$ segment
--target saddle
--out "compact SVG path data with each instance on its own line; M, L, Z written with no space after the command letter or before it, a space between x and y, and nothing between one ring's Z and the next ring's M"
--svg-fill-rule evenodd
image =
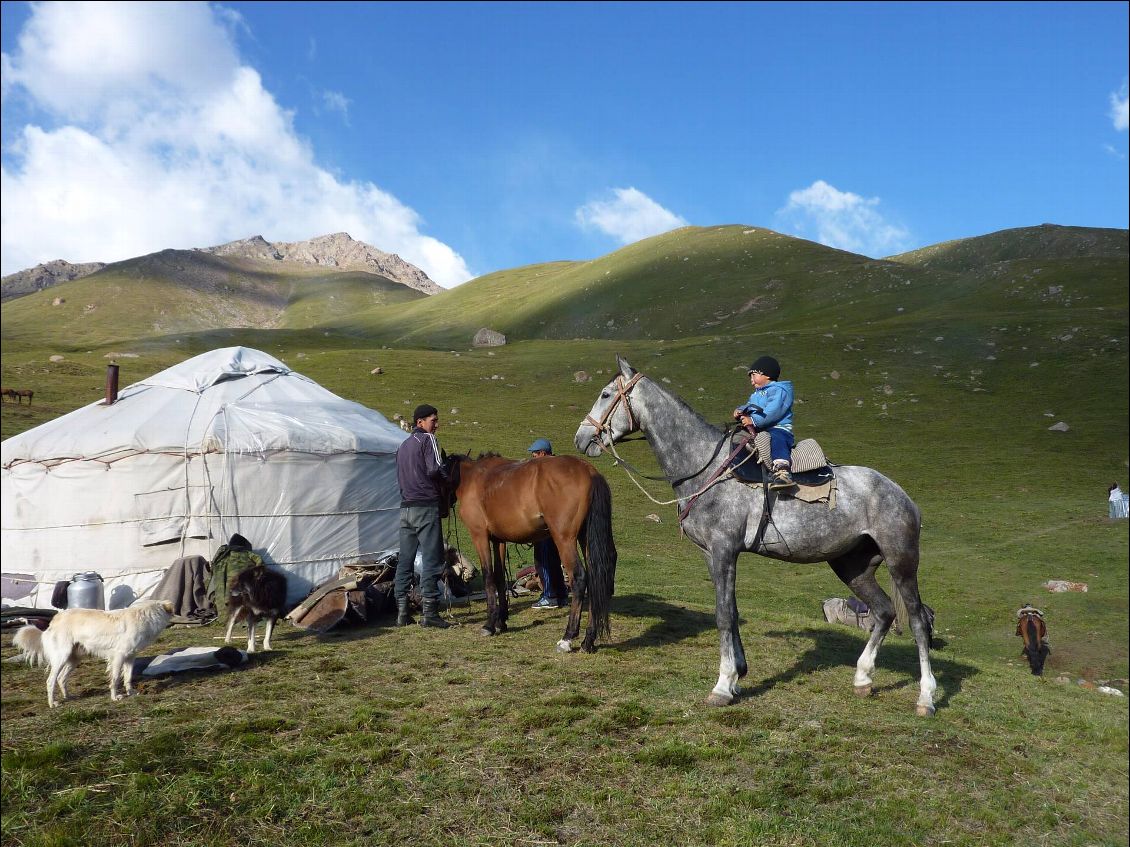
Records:
M1047 630L1043 612L1036 608L1029 605L1026 605L1017 611L1016 615L1017 619L1016 634L1018 636L1025 637L1025 624L1030 617L1035 619L1037 632L1041 642L1046 641L1047 634Z
M778 493L809 502L827 501L834 506L835 498L835 474L819 444L813 439L805 439L796 443L791 452L791 476L799 488ZM748 444L745 452L738 455L732 463L734 475L741 482L753 485L760 485L772 480L770 466L770 434L762 430L755 435L752 451Z

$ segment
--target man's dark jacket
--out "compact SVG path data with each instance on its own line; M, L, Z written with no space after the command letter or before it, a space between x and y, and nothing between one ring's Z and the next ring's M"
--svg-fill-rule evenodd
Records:
M400 446L396 455L397 471L402 507L439 505L441 498L440 486L448 478L443 466L438 443L433 435L417 427Z

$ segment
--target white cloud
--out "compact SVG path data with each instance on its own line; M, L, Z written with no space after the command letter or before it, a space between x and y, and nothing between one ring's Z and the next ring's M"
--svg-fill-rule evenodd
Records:
M624 245L686 225L687 221L657 203L645 194L634 188L612 189L612 198L590 202L575 211L576 222L584 228L594 228L614 237Z
M813 240L828 246L872 257L891 255L909 249L910 233L904 228L888 221L876 210L880 203L879 198L865 198L850 192L843 192L822 180L818 180L808 187L791 192L786 206L776 212L778 226L784 231Z
M1117 131L1127 131L1130 127L1130 107L1127 102L1130 98L1130 79L1124 78L1119 91L1109 94L1110 106L1109 115L1112 120L1114 127Z
M241 62L232 32L243 22L233 11L200 3L37 3L12 55L3 54L4 99L18 90L44 119L21 127L5 151L0 183L0 241L3 275L52 259L115 261L170 247L208 246L259 233L269 240L294 241L341 230L417 265L442 286L456 285L472 277L462 257L448 245L421 232L423 222L417 212L371 182L343 179L319 165L311 148L295 131L292 117L264 87L259 72ZM341 98L330 106L346 110L349 100Z

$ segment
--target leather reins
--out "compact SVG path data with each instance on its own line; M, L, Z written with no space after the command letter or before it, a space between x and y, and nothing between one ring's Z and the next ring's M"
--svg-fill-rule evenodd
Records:
M611 454L619 465L623 466L631 479L650 500L658 505L671 505L685 499L687 504L680 510L678 518L680 525L689 513L691 507L698 498L715 484L733 476L731 463L745 447L753 437L753 432L748 433L733 450L726 462L722 463L705 485L687 498L664 501L655 500L632 476L632 472L648 480L668 482L674 487L701 474L717 456L730 433L729 427L725 428L721 439L710 457L700 470L675 480L665 476L650 476L643 473L619 456L614 447L614 438L610 421L618 406L623 403L628 419L628 433L637 429L629 397L630 391L645 376L638 372L626 381L622 374L618 374L615 380L616 392L613 399L598 421L587 414L584 421L595 428L596 433L592 439L601 451ZM600 436L607 431L609 446L605 446Z

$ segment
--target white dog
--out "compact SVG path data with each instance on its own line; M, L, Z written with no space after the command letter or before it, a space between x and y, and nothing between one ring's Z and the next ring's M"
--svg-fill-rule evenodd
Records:
M111 700L116 701L123 699L118 687L119 679L123 682L126 696L132 694L133 660L137 653L152 643L169 624L175 606L167 601L144 600L126 608L112 611L79 608L63 610L54 616L45 632L32 625L21 627L13 638L13 645L22 651L24 659L31 665L47 664L49 670L47 682L48 705L52 708L67 697L66 682L82 655L89 654L106 659L109 678ZM55 696L56 683L61 694L57 701Z

